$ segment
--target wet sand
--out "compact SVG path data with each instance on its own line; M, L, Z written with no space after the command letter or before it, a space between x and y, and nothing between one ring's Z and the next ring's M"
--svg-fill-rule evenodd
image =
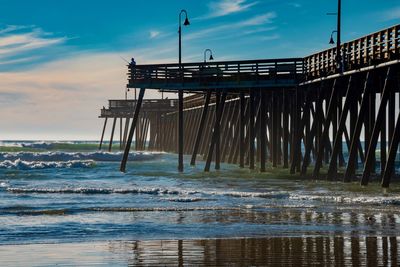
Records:
M185 240L118 241L77 243L41 244L11 245L0 245L0 256L3 266L141 266L322 266L400 266L400 237L372 237L308 236L306 237L278 237L256 238Z

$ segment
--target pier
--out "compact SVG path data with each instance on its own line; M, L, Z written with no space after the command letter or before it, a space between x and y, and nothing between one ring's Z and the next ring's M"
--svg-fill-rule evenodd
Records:
M128 65L128 88L139 88L139 94L136 101L126 107L128 116L132 121L128 132L129 121L125 125L123 141L124 155L120 169L125 172L127 157L136 131L136 149L146 149L143 145L148 134L145 125L149 124L151 131L148 148L179 154L178 166L183 166L183 154L191 155L191 166L201 159L206 161L204 171L210 171L212 163L217 170L222 162L235 164L264 172L267 166L286 168L292 173L315 179L342 180L346 182L357 180L363 185L367 185L372 176L380 179L382 187L387 188L395 174L395 164L400 138L400 25L396 25L340 45L339 49L335 47L303 58L277 59L143 65ZM191 95L175 102L169 110L154 108L153 112L148 112L147 101L143 99L146 89L155 89L164 92L186 93ZM162 106L163 99L153 104ZM146 118L145 123L139 118ZM114 115L114 128L116 120Z
M162 132L161 118L167 113L172 112L176 109L177 104L177 100L161 99L147 99L142 101L141 111L135 122L136 126L135 137L135 150L162 150L161 144L165 142L161 140L162 136L159 136ZM137 104L137 100L124 100L109 100L108 108L104 107L100 110L100 118L104 119L104 123L99 146L100 151L102 148L104 139L108 120L112 120L111 133L108 145L108 151L111 151L117 123L119 120L119 149L121 150L125 148L127 141L129 126L131 121L134 117L134 109ZM147 145L147 137L150 136L150 141Z

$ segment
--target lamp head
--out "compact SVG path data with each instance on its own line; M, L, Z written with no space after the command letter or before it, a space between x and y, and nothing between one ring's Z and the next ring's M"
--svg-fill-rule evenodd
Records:
M331 37L329 43L330 44L335 44L335 43L332 36Z
M209 58L209 60L214 60L212 53Z
M190 24L190 23L187 16L186 17L183 25L185 26L189 26Z

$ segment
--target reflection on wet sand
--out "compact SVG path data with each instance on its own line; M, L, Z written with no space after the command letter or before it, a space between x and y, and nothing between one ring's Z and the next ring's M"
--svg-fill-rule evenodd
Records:
M377 266L398 266L400 262L398 247L399 239L394 237L272 237L270 238L231 239L190 240L162 241L144 241L121 243L110 242L109 248L113 253L126 256L128 264L132 266L143 265L161 265L182 266L193 265L218 266L222 265L237 266L294 266L323 265L346 266L351 265L358 266L362 265Z
M400 262L399 242L400 238L392 236L388 237L324 236L306 236L302 237L279 237L257 238L184 240L115 241L87 243L34 244L18 245L0 245L0 257L3 266L54 266L58 265L69 266L169 266L305 266L399 266Z

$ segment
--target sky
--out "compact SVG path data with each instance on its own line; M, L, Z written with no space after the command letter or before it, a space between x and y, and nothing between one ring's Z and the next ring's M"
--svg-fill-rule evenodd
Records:
M336 17L325 14L337 10L337 0L168 0L116 0L112 1L54 0L0 0L0 140L99 140L103 122L98 117L101 106L107 106L107 99L123 99L127 81L127 69L125 60L135 57L137 64L177 62L178 48L178 15L181 9L187 10L191 25L183 28L183 62L203 61L203 51L208 48L212 50L215 60L230 60L302 57L327 48L331 32L336 29ZM400 0L342 0L342 41L348 41L400 23ZM146 98L159 98L157 91L146 91Z

